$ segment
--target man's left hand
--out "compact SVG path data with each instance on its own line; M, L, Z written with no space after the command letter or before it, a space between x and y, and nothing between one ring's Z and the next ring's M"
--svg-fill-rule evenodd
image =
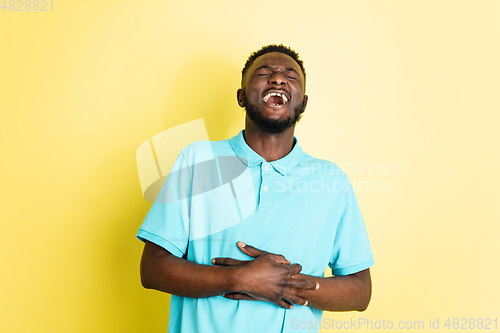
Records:
M221 257L212 259L212 264L216 265L225 266L237 266L244 265L250 262L250 260L241 260L225 257ZM242 242L237 243L239 249L244 253L253 258L256 258L267 252L254 247L250 245L247 245ZM262 299L253 297L247 294L243 293L229 293L221 296L229 299L240 300L251 300L253 301ZM275 261L280 264L288 265L292 263L284 257L278 254ZM293 274L292 278L295 276Z

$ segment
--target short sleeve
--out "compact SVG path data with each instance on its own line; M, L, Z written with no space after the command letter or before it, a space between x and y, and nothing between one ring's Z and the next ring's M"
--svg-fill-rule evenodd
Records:
M188 226L191 184L191 175L185 157L181 151L171 171L165 180L159 193L156 199L148 213L136 236L143 242L148 241L152 242L164 248L174 255L181 257L185 254L188 242Z
M332 274L335 276L352 274L361 271L370 267L374 264L373 256L367 232L355 194L351 184L346 177L344 192L344 198L341 217L336 232L330 261L329 265L332 270Z

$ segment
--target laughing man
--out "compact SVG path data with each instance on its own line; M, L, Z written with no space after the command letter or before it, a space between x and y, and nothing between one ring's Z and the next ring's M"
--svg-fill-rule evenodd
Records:
M245 129L231 139L216 142L204 141L195 142L182 150L157 199L136 236L145 243L141 264L142 286L172 294L169 321L169 332L318 332L323 311L362 311L367 308L371 295L371 281L369 269L374 263L367 233L355 195L347 177L337 166L327 161L313 158L303 151L294 135L295 125L306 109L308 98L305 94L305 69L296 52L282 45L268 45L250 55L242 71L241 87L237 92L237 103L246 110ZM323 277L327 265L332 269L333 277ZM335 186L326 188L319 185L326 182Z

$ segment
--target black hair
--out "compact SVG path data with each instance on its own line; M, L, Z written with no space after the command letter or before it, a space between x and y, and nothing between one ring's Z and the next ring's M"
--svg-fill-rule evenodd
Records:
M278 52L283 53L289 56L298 64L301 69L304 76L304 83L306 75L304 67L303 61L299 59L299 56L297 52L289 47L282 44L278 45L274 44L270 44L261 48L257 51L252 53L247 60L243 69L242 70L242 79L250 66L252 65L255 59L267 53L274 52Z

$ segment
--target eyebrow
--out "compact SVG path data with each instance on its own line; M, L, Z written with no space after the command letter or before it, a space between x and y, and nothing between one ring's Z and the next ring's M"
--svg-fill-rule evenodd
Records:
M264 65L259 67L254 71L257 71L261 69L272 69L272 66ZM299 75L299 74L294 68L288 67L290 68L285 68L285 71L297 73L295 74ZM277 67L276 65L275 67Z

